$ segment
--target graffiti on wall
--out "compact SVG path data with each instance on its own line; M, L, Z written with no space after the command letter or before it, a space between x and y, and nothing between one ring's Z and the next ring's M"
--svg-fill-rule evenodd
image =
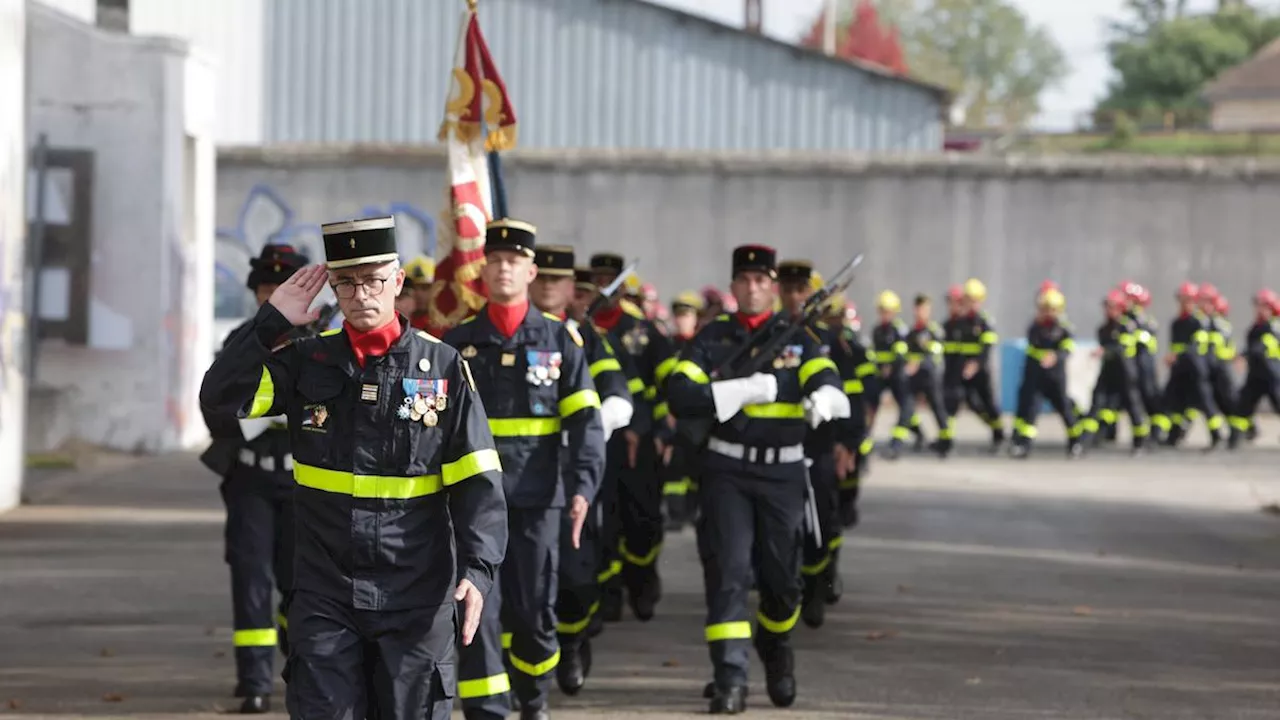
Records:
M215 317L222 319L246 318L254 313L254 299L245 286L251 258L256 257L267 242L292 244L313 262L322 261L324 254L320 223L352 218L391 215L396 219L397 242L402 259L407 260L420 255L434 255L436 240L436 224L431 215L410 203L392 202L386 205L373 204L355 208L350 215L327 218L299 218L283 195L267 184L257 184L249 191L238 212L235 227L218 227L215 257ZM328 302L332 298L321 296Z

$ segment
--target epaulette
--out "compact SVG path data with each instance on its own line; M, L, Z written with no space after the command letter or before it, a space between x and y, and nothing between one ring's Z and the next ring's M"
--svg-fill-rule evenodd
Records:
M339 334L343 332L343 327L339 327L328 330L319 333L319 337L330 337Z
M821 343L822 341L818 335L814 328L806 326L805 329L806 333L816 342Z
M559 317L551 313L547 312L542 312L543 317L551 321L558 323L563 322Z
M459 322L459 326L468 324L475 321L479 315L472 315Z
M642 320L646 320L647 318L642 310L629 300L624 299L619 302L620 308L627 314L635 318Z
M564 325L564 328L578 347L584 347L584 339L576 327L572 325Z
M820 320L816 322L815 321L814 326L822 330L827 330L830 328L829 324L824 321Z
M435 343L440 343L441 340L426 332L421 330L416 331L416 335L430 342Z
M716 315L715 320L721 322L731 320L731 316L727 313Z

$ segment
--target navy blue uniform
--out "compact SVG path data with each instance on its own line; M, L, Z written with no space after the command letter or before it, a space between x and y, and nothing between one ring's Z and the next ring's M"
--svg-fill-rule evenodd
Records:
M872 347L873 357L879 369L879 392L872 406L878 407L882 393L887 390L891 394L899 409L898 420L892 431L891 441L888 454L890 458L896 457L901 447L914 433L919 434L919 420L914 411L914 399L906 372L906 358L909 348L907 340L910 331L906 323L898 318L888 323L880 323L872 330Z
M1209 319L1197 311L1178 316L1170 325L1170 351L1175 357L1165 391L1164 406L1171 418L1172 428L1168 438L1169 445L1177 445L1184 436L1191 419L1198 414L1204 415L1213 447L1220 442L1224 418L1219 412L1210 382L1210 355L1212 351Z
M1127 412L1131 421L1134 449L1143 448L1151 431L1139 391L1137 361L1140 330L1132 318L1125 314L1116 319L1109 319L1098 328L1097 339L1103 354L1099 373L1093 392L1089 416L1081 422L1084 432L1097 436L1104 426L1115 427L1120 409Z
M1002 414L994 393L994 381L990 366L991 350L999 339L989 315L983 310L974 313L950 317L943 325L944 372L943 377L944 404L949 417L955 418L963 401L991 428L993 445L998 445L1004 441ZM971 362L976 363L977 369L971 378L964 378L965 367Z
M1253 418L1262 399L1269 398L1274 412L1280 413L1280 323L1273 320L1265 322L1257 322L1250 328L1246 338L1245 355L1248 367L1246 378L1239 394L1237 414L1249 423L1243 432L1232 432L1232 444L1238 444L1240 434L1247 434L1254 426Z
M1025 455L1037 434L1036 421L1042 399L1046 400L1062 418L1069 439L1068 452L1078 454L1084 428L1079 422L1073 402L1067 395L1066 362L1075 345L1071 330L1065 321L1035 321L1030 327L1027 334L1026 360L1019 392L1014 430L1014 455ZM1046 369L1041 362L1050 355L1057 357L1056 363Z

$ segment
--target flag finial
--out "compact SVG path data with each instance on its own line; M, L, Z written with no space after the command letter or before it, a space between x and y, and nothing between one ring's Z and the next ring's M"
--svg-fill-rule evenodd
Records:
M477 7L478 0L466 0L468 7L470 11L475 12Z

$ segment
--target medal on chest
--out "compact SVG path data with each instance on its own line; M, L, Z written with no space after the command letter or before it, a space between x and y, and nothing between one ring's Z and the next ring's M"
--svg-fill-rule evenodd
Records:
M447 379L419 379L407 378L402 381L405 397L397 412L398 419L414 422L422 422L425 427L434 427L439 424L440 416L448 407L448 399L447 395L448 383Z
M800 366L803 353L803 345L787 345L782 352L774 361L772 366L776 369L796 368Z
M527 352L527 368L526 379L529 384L535 386L550 386L559 380L561 376L562 353L558 352L531 350Z

